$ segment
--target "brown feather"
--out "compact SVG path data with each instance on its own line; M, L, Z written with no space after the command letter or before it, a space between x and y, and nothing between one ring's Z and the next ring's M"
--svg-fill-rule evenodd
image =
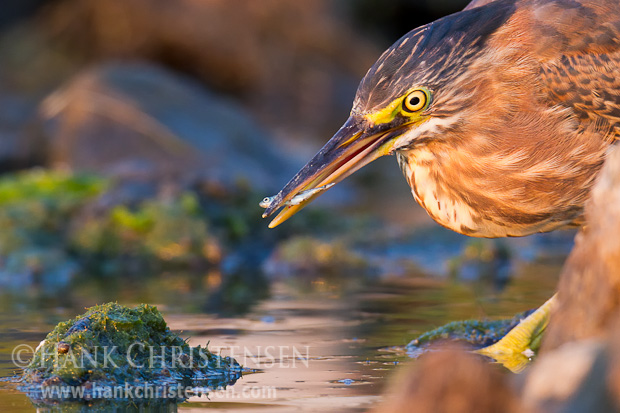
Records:
M446 127L432 130L428 136L401 150L400 161L416 198L438 222L458 232L484 237L519 236L582 222L584 205L611 142L617 138L620 127L620 53L616 28L620 27L620 7L617 2L565 1L524 1L516 1L514 12L488 39L484 50L468 62L468 69L452 79L449 89L457 92L438 94L434 102L434 117L448 119L456 115L459 120ZM499 0L483 7L489 9L511 2Z

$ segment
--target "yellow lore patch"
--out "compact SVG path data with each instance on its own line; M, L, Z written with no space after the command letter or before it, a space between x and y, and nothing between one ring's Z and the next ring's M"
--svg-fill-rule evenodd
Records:
M414 122L419 118L419 114L429 106L430 102L430 93L429 89L416 87L409 90L408 92L394 100L384 108L374 113L370 113L365 116L368 121L375 125L384 124L392 122L399 113L406 117L410 117ZM419 109L409 105L406 110L404 102L412 96L420 104Z
M401 110L403 97L399 97L383 109L377 112L366 115L366 119L375 125L389 123L393 121L395 117L399 114Z

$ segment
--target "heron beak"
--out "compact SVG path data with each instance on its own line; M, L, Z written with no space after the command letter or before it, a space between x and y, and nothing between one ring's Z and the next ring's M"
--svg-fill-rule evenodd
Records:
M367 121L351 116L339 130L325 145L285 186L273 199L264 212L263 218L269 217L279 209L283 207L279 214L270 222L269 227L274 228L288 219L325 191L317 191L293 204L286 204L293 198L307 191L339 182L369 163L382 156L390 154L393 148L394 138L403 133L402 128L393 129L369 127Z

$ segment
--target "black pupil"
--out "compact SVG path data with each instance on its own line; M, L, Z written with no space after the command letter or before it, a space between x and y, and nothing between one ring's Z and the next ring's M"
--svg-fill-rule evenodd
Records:
M419 97L417 96L415 96L410 99L410 106L417 106L420 102L421 101Z

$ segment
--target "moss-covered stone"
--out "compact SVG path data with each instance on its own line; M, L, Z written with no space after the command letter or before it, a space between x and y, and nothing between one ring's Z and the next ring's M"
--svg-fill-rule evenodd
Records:
M425 333L410 342L407 346L408 350L413 351L426 348L437 342L444 341L454 341L468 344L475 348L480 348L488 346L497 342L503 337L522 320L526 318L532 311L527 311L516 315L512 318L492 321L486 320L477 320L455 321Z
M101 383L111 386L146 383L164 383L170 386L184 384L197 383L215 388L234 381L240 376L241 367L233 358L216 356L205 347L190 347L185 340L171 332L161 314L156 307L142 304L132 309L115 303L93 306L84 314L66 322L59 323L47 336L37 349L30 364L23 372L23 383L32 386L84 386L90 389Z

